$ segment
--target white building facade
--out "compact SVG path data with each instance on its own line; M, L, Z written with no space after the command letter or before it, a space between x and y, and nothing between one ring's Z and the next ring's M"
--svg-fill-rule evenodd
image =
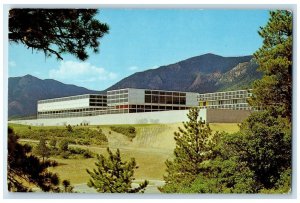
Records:
M199 107L202 109L223 109L244 110L253 110L254 108L249 105L248 100L252 95L251 90L240 90L232 91L220 92L208 93L200 94L196 97L199 103Z
M160 111L181 110L185 110L197 106L197 97L198 93L186 92L173 91L157 90L143 89L125 88L127 89L113 90L107 92L107 103L109 114L122 113L129 113L152 112Z
M98 115L104 112L107 108L107 99L106 95L96 94L84 94L86 95L81 95L66 97L58 98L43 100L39 100L37 104L37 113L38 111L37 117L38 119L47 118L57 118L72 117L89 116Z
M159 90L127 88L108 91L106 95L102 94L89 94L66 97L43 100L39 100L37 106L37 118L42 119L82 117L112 114L142 113L181 110L187 110L192 107L197 107L201 109L217 109L240 110L252 110L247 101L247 100L252 95L250 90L243 90L209 93L201 94L193 92L186 92Z

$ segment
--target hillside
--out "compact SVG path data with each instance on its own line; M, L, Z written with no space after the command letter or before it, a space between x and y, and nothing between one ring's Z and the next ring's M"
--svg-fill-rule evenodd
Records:
M212 54L205 54L203 55L194 57L166 66L162 66L158 68L135 73L132 75L125 78L107 89L108 90L130 87L135 88L163 89L167 90L192 91L201 93L219 91L217 90L229 89L234 85L233 89L248 88L253 80L260 78L261 74L256 71L257 67L251 56L231 57L224 57Z
M87 88L80 87L73 85L64 84L60 82L55 80L49 79L42 80L30 75L26 75L22 77L13 77L9 78L8 83L8 116L11 117L24 116L35 115L37 107L37 100L52 98L75 95L91 93L99 93L99 92L86 89Z

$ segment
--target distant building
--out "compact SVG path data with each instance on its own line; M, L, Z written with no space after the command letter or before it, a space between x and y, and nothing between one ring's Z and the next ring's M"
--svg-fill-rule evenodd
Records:
M234 91L218 92L210 93L200 94L196 97L199 103L199 107L202 109L223 109L244 110L252 110L252 107L248 104L247 99L249 99L252 95L251 90L238 90Z
M157 90L143 89L125 88L127 89L113 90L107 92L107 103L109 114L122 113L127 113L150 112L161 111L180 110L184 110L193 107L197 106L197 97L198 93L186 92L173 91Z
M43 100L39 100L37 105L38 119L53 118L81 117L86 116L94 116L106 114L120 114L131 113L154 112L163 111L186 110L192 107L198 107L201 109L220 109L243 110L251 110L251 108L247 102L247 100L252 94L247 90L242 90L201 94L192 92L169 91L163 90L137 89L133 88L126 88L115 90L107 91L107 95L99 94L89 94L51 99Z
M86 95L81 95L65 97L51 99L43 100L39 100L37 104L37 119L48 118L55 118L76 117L87 116L98 115L106 113L107 105L107 96L100 94L84 94Z
M37 105L38 119L51 118L79 117L86 116L91 116L107 114L133 113L178 110L183 110L197 106L197 97L198 93L171 91L140 89L127 88L116 90L108 91L106 95L102 95L90 94L66 97L43 100L39 100Z

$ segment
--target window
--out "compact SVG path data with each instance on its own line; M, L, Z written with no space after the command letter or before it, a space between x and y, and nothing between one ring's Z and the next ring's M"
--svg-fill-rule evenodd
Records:
M159 106L160 111L161 110L165 110L165 106Z
M160 96L159 101L160 104L165 104L166 102L166 97L164 96Z
M173 104L180 104L180 102L179 97L173 97Z
M166 110L172 110L172 106L166 106Z
M166 100L165 103L168 104L172 104L173 102L172 101L172 97L170 96L168 96L164 99Z
M129 113L136 113L136 109L129 109Z
M151 95L145 95L145 103L151 103Z
M155 95L152 95L152 103L158 103L159 99L159 97Z
M181 97L180 99L180 103L181 105L185 105L186 103L186 98L185 97Z

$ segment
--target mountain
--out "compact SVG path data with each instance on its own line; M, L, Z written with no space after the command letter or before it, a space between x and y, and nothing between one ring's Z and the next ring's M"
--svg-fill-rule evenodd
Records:
M19 117L32 115L36 115L37 109L37 100L68 96L92 93L100 93L97 91L89 90L85 88L72 85L65 84L55 80L49 79L42 80L30 75L26 75L22 77L10 77L8 80L8 114L9 118L14 117Z
M125 78L107 89L108 90L118 89L127 87L136 88L162 89L166 90L189 91L197 92L201 93L218 91L221 90L238 89L250 87L250 84L256 79L260 78L261 74L256 71L258 65L253 61L252 56L230 57L224 57L210 53L190 58L167 66L162 66L158 68L135 73Z

